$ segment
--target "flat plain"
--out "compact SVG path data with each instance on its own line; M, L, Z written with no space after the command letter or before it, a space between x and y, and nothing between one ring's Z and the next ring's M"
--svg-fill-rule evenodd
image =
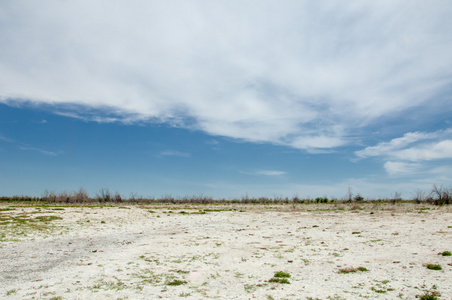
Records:
M0 299L7 299L282 299L412 299L429 296L439 299L452 299L452 256L448 255L452 248L452 207L405 203L393 204L388 203L269 205L220 204L216 205L168 205L82 206L22 205L2 203L0 207Z

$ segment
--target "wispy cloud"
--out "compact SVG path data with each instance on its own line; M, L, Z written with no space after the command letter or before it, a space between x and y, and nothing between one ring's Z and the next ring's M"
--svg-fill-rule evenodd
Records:
M279 176L284 175L287 173L283 171L271 170L260 170L255 172L259 175L272 176Z
M40 3L28 1L13 4L3 1L0 8L8 19L0 25L0 34L7 43L3 43L0 59L0 102L27 100L50 104L74 104L94 108L108 108L96 112L96 116L85 116L75 113L65 113L61 115L97 122L135 121L172 122L177 125L202 130L210 134L258 142L266 142L309 150L327 150L348 144L356 129L377 124L383 116L396 120L414 108L422 112L452 110L445 103L452 73L452 41L450 37L452 1L435 1L426 6L424 1L355 1L322 3L305 0L284 1L284 5L273 1L219 2L189 1L164 1L112 2L104 0L94 4L81 1L50 2Z
M28 151L36 151L42 154L52 156L57 156L58 154L54 152L41 149L33 147L23 146L21 146L17 147L21 150Z
M395 138L388 142L382 142L375 146L366 147L365 149L354 152L357 156L362 158L380 156L388 156L397 157L401 159L407 159L409 156L405 156L404 152L406 152L408 146L421 141L425 141L435 139L443 138L452 135L452 129L448 129L446 130L442 130L430 133L422 132L412 132L404 134L404 136L399 138ZM423 144L425 145L420 147L425 147L429 145ZM415 150L416 148L410 148Z
M55 152L49 151L34 147L28 145L17 141L13 139L0 135L0 141L2 141L14 144L15 146L21 150L28 151L36 151L46 155L55 156L59 155Z
M412 175L420 172L427 173L425 162L434 161L452 158L452 139L450 139L452 132L451 128L434 132L420 132L406 133L403 137L395 138L388 142L382 142L374 146L368 147L354 153L360 158L368 158L373 157L385 160L384 167L388 174L393 175Z
M58 115L73 118L79 119L87 122L108 123L112 123L116 122L121 121L121 119L113 117L108 117L96 115L82 115L78 113L72 112L66 112L56 111L55 114Z
M425 132L420 132L406 133L403 137L395 138L388 142L382 142L374 146L366 147L365 149L354 152L359 158L378 157L385 157L394 158L399 160L418 161L439 159L452 157L452 140L448 138L452 136L452 129L447 129L429 133ZM434 140L433 143L429 141Z
M388 162L384 163L384 167L387 173L391 175L410 175L418 172L421 165L417 164L404 162L395 161L397 162L390 161L386 161Z
M6 142L10 143L14 143L16 141L12 139L7 137L0 134L0 140Z
M168 151L164 151L160 152L160 156L171 156L186 157L190 157L191 155L190 153L178 151L170 150L166 150Z
M281 176L287 174L287 172L278 170L257 170L253 171L240 171L240 173L250 175L255 175L272 176Z

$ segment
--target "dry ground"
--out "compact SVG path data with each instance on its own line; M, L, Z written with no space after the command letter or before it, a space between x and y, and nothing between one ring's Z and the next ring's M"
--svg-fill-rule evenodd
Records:
M413 299L418 295L435 294L440 299L452 299L452 257L437 254L452 250L452 208L410 204L312 205L264 205L172 206L80 207L30 206L16 207L0 204L0 298L5 299L210 299ZM281 271L290 274L289 283L273 282L275 273ZM426 264L439 264L443 270L429 270ZM356 272L340 273L348 269Z

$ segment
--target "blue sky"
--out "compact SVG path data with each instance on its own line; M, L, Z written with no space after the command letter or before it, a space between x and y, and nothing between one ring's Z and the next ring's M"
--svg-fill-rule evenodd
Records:
M102 188L128 196L132 193L149 197L203 195L229 199L244 196L344 197L349 187L367 197L392 197L397 191L405 198L413 197L417 189L429 191L433 184L452 186L452 160L452 1L207 1L54 1L13 1L0 3L0 166L1 170L0 195L41 195L45 189L58 192L76 190L83 185L92 197Z

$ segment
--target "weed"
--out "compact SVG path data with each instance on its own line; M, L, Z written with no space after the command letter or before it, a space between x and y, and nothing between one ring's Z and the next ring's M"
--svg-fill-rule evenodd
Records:
M12 289L6 292L6 294L7 296L17 293L18 290L16 289Z
M284 284L290 284L290 282L285 278L274 278L276 277L272 278L268 281L271 282L272 282Z
M188 293L183 292L179 294L179 297L187 297L191 295L192 294Z
M287 273L280 271L281 272L276 272L274 276L274 277L279 278L289 278L292 276L288 273Z
M369 271L368 269L364 267L360 267L356 268L348 267L350 268L345 268L339 269L339 272L337 273L343 274L354 273L359 271L362 272Z
M445 256L452 256L452 252L448 251L443 251L445 252L440 253L440 255Z
M290 283L287 278L289 278L292 276L288 273L284 273L286 272L279 271L274 274L274 277L269 280L269 282L272 282L284 284L290 284Z
M166 283L166 285L175 286L186 284L188 282L184 281L175 279L176 280L171 281Z
M438 296L440 296L440 293L436 291L425 291L424 294L415 296L421 300L439 300Z
M16 209L14 208L4 208L0 209L0 211L11 211Z
M442 270L442 269L441 265L435 264L427 264L426 267L431 270Z

